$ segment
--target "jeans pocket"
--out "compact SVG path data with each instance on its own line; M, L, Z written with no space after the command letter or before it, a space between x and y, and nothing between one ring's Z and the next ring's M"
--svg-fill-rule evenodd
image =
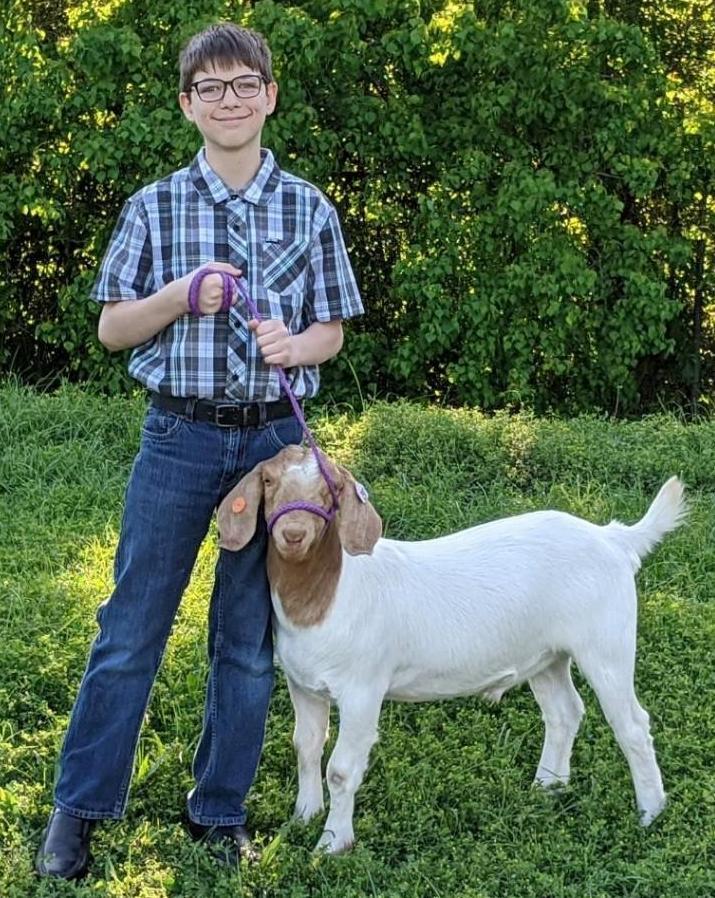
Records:
M185 419L181 416L171 412L151 406L148 411L143 425L142 432L143 436L155 441L160 441L168 439L178 432L185 422Z
M303 436L303 431L301 426L297 419L293 416L286 417L277 419L268 423L266 427L266 431L269 442L279 451L289 445L298 445L302 442Z

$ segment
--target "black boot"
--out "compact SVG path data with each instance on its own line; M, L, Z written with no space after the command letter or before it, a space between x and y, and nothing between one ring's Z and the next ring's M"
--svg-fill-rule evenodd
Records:
M260 851L253 842L249 832L245 826L239 825L220 826L222 825L209 826L198 824L185 817L184 823L192 839L205 845L210 854L222 865L231 866L236 866L242 856L251 863L259 861L261 855Z
M90 837L96 821L85 820L71 816L55 808L50 815L35 862L36 872L40 875L60 878L69 880L80 878L86 873L90 858L89 853Z

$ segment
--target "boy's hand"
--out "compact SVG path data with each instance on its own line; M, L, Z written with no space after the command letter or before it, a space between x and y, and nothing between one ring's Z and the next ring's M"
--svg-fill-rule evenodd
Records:
M247 325L255 334L265 362L270 365L279 365L283 367L292 367L296 364L293 338L289 333L284 322L276 319L268 319L260 321L252 318Z
M198 300L199 309L205 315L213 315L220 311L223 300L223 284L221 276L217 274L210 274L203 279L200 285ZM192 272L183 279L186 283L186 306L188 311L188 296L189 286L195 274L202 269L207 267L226 271L234 275L240 276L242 271L229 263L221 262L213 262L202 266ZM238 300L238 295L235 289L231 305L235 305Z

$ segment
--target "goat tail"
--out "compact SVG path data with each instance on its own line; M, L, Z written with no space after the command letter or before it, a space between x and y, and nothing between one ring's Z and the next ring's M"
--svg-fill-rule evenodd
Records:
M663 485L643 518L634 525L628 526L614 520L605 528L607 532L615 537L618 544L629 552L636 572L640 567L640 563L665 536L683 523L688 511L684 495L684 483L674 475Z

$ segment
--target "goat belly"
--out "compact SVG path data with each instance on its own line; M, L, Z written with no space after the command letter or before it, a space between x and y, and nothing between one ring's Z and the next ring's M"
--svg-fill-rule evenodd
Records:
M491 702L498 702L508 690L524 682L551 664L557 655L549 651L545 651L529 658L524 658L518 666L508 667L498 671L472 670L468 668L448 670L420 669L405 669L396 671L385 697L390 700L415 702L453 698L475 694Z

